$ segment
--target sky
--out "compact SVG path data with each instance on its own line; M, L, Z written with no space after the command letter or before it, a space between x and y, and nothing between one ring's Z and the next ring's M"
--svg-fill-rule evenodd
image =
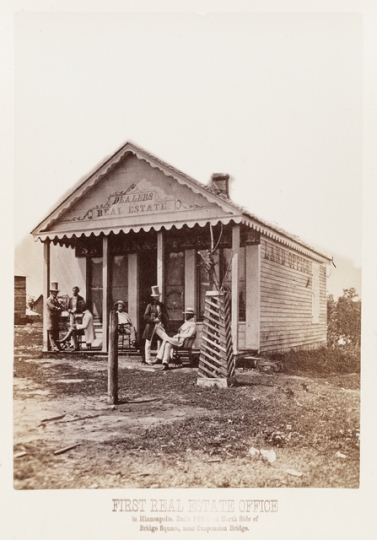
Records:
M213 171L231 174L231 197L257 215L276 224L329 254L339 254L361 267L362 165L362 18L359 13L134 13L38 13L18 12L15 16L15 243L20 242L45 216L63 194L127 141L131 141L199 181L207 183Z

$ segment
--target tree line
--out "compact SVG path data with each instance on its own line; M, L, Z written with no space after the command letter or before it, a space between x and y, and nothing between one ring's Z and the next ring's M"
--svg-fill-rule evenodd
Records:
M355 288L343 289L343 295L336 301L331 293L327 298L327 319L328 333L327 338L329 347L344 346L359 348L361 339L361 301L358 296Z

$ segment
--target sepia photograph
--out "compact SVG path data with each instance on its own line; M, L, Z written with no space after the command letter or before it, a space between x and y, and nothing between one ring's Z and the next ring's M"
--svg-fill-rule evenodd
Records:
M86 9L67 9L58 1L55 9L14 10L14 215L12 295L14 307L7 313L13 324L10 436L11 470L8 476L13 500L29 500L30 513L42 504L51 517L24 533L14 518L11 538L32 538L31 530L40 530L40 538L107 538L106 529L115 538L144 538L146 533L170 534L169 538L190 538L195 534L225 538L244 533L270 538L275 528L289 523L288 507L303 511L297 521L297 538L315 538L314 531L304 535L305 523L315 523L309 493L328 516L320 526L333 538L354 538L357 523L349 515L337 533L342 505L359 507L362 484L361 433L361 367L365 298L363 246L363 125L365 49L365 21L360 9L281 9L285 2L276 2L274 9L256 9L242 1L237 11L227 2L216 10L214 3L183 3L175 10L165 1L137 10L130 1L122 10L84 1ZM52 517L59 507L69 518L61 529ZM90 520L80 506L93 505ZM326 498L336 504L329 518Z

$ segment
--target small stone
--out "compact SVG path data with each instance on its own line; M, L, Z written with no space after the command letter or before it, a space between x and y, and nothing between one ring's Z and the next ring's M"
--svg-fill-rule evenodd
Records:
M269 463L272 463L276 461L276 454L274 450L261 450L260 452L263 457L269 461Z
M299 477L303 476L303 473L296 471L292 469L287 469L285 472L289 474L294 476Z

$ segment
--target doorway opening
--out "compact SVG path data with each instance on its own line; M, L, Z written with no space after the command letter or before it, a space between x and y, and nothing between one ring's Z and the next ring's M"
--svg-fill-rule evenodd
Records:
M153 286L157 285L157 250L145 250L139 253L139 330L139 334L141 338L145 326L144 315L147 306L151 300L152 285Z

